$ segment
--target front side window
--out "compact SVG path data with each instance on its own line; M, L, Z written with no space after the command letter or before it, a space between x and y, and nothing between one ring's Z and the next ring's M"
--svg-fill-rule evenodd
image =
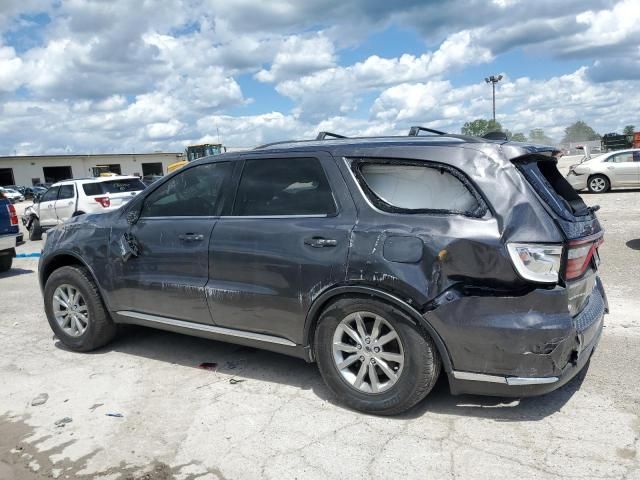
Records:
M244 167L235 203L234 215L239 216L328 215L336 214L336 206L328 180L318 159L314 158L285 158L276 159L247 160Z
M53 187L49 189L48 189L42 197L40 202L54 201L56 200L58 195L59 187Z
M61 185L59 191L58 198L59 200L70 199L74 198L75 194L75 190L73 185Z
M475 216L483 216L486 207L464 182L462 174L450 167L422 162L372 162L364 161L353 164L357 177L366 193L376 206L385 211L412 213L457 213Z
M177 174L154 191L145 199L141 217L160 217L199 216L216 216L220 214L223 204L223 190L228 182L232 169L232 165L229 161L202 165L187 169Z

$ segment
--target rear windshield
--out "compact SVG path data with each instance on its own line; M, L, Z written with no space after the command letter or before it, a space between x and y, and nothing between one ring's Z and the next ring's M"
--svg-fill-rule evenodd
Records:
M87 196L92 196L110 193L121 193L139 191L143 190L147 187L138 179L124 179L120 180L115 180L84 184L83 189Z
M515 160L514 163L534 189L553 210L557 214L568 220L574 217L589 215L590 211L588 207L573 188L558 170L556 160L546 158L542 160L538 157L533 156L528 158Z

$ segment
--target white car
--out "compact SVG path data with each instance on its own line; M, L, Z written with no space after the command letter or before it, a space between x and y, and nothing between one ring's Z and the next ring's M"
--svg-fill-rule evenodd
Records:
M575 190L587 189L592 193L602 193L616 187L640 187L640 149L628 149L605 153L571 166L566 178Z
M5 197L9 199L11 203L21 202L25 199L23 195L19 192L15 190L8 188L0 187L0 192L4 194Z
M39 240L45 230L55 227L71 217L87 213L96 213L107 212L119 208L145 189L145 186L138 177L130 176L111 176L87 179L67 180L53 184L32 206L28 207L23 218L23 224L28 228L30 240Z

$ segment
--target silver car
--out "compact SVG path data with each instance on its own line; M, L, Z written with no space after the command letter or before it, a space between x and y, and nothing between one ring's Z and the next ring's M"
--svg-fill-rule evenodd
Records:
M571 166L566 178L575 190L587 189L592 193L602 193L616 187L640 187L640 149L626 149L603 154L584 161L579 164Z

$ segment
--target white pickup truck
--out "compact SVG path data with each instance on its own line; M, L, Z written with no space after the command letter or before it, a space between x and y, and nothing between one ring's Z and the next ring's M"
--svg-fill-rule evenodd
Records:
M28 230L30 240L40 240L43 232L60 224L71 217L86 213L97 213L106 212L116 209L125 204L144 189L145 185L138 177L130 176L110 176L84 179L67 180L53 184L39 199L34 199L34 204L26 208L22 221Z

